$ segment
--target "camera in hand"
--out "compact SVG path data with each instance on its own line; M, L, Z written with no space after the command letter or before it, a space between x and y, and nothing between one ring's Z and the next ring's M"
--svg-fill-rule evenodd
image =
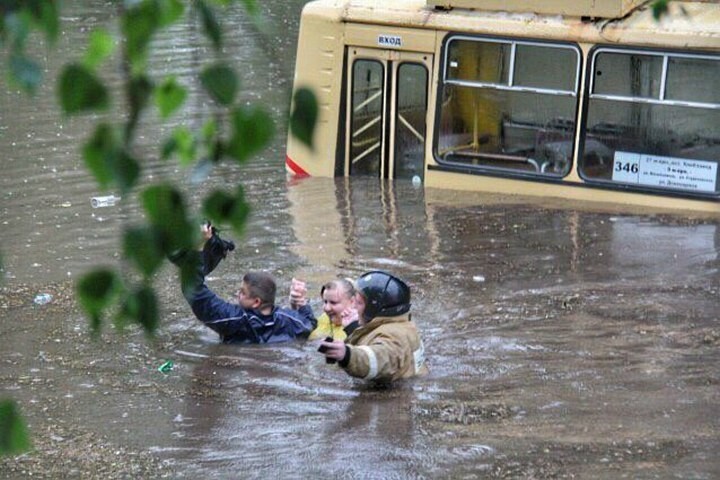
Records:
M324 354L328 351L328 347L324 345L320 345L317 351ZM337 360L330 358L326 358L326 363L329 364L333 364L337 362ZM322 341L327 342L332 342L334 341L333 337L329 336Z

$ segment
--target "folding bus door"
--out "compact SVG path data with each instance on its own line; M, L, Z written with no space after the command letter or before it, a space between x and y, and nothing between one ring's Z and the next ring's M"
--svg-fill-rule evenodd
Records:
M424 176L429 74L432 64L432 55L397 51L350 47L348 58L348 99L346 137L345 174L375 176L383 178L413 178L417 176L421 181Z

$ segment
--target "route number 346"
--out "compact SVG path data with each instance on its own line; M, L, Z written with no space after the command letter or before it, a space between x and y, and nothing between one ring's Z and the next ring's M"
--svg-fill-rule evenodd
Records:
M632 162L628 162L616 161L614 170L617 172L638 173L639 169L638 163Z

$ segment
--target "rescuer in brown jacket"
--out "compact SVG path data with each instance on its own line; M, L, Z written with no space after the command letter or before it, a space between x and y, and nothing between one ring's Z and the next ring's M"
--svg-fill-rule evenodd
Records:
M356 305L361 325L344 341L321 342L320 351L324 353L329 362L337 361L342 368L351 376L373 381L388 382L427 373L427 368L424 361L424 347L415 324L410 321L410 289L401 279L382 271L372 271L362 275L356 283Z

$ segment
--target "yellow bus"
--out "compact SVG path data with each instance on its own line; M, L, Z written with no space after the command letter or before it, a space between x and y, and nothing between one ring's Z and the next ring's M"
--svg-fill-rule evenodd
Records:
M668 12L656 20L649 0L316 0L304 6L300 24L294 88L311 87L318 99L320 113L311 149L289 135L285 170L296 176L375 176L380 178L403 179L433 187L649 207L665 210L690 210L720 214L720 5L715 1L669 1Z

